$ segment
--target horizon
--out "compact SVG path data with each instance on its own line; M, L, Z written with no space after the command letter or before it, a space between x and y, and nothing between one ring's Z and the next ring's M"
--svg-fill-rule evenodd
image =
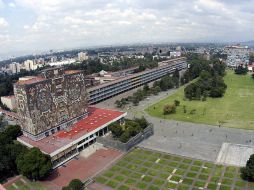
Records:
M50 50L69 49L74 49L105 46L117 46L123 44L140 44L181 43L223 43L227 44L238 43L253 41L252 32L254 29L252 22L254 17L254 0L246 0L242 2L225 0L221 1L215 0L194 0L186 2L182 1L152 0L148 2L141 0L136 1L104 0L87 1L87 2L60 0L53 1L45 0L42 2L35 2L31 0L0 0L0 39L2 47L0 53L0 57L8 57L32 54L36 52L42 52Z

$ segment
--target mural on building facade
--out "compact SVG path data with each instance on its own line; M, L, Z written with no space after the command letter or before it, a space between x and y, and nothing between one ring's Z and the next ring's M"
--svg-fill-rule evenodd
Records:
M36 135L55 127L63 123L82 115L87 112L88 103L87 102L87 95L85 87L85 78L82 72L70 74L64 74L55 78L50 79L46 79L42 81L30 84L15 84L14 89L17 105L18 113L21 118L21 126L24 131L29 133L33 135ZM53 76L52 71L46 76Z

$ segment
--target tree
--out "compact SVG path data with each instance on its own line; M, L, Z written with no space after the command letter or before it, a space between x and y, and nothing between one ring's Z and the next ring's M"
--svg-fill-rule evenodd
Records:
M178 100L174 100L174 103L176 107L179 106L180 106L180 101Z
M73 179L69 184L69 188L72 190L81 190L83 187L83 183L78 179Z
M248 69L246 65L246 67L244 67L242 65L238 66L235 70L235 74L242 75L246 75L248 73Z
M149 87L148 84L145 84L143 88L144 91L147 92L151 89Z
M253 182L254 180L254 154L252 154L247 162L245 167L241 168L241 175L242 179Z
M23 156L16 160L17 168L20 173L30 179L33 179L38 180L47 177L52 167L50 156L48 155L43 154L38 148L31 148L28 152L23 155Z
M122 126L116 123L113 124L109 126L109 130L112 132L113 136L117 138L121 136L123 132Z
M120 141L124 143L128 142L128 141L130 137L129 131L126 130L121 136L120 139Z
M166 105L165 105L163 110L164 114L165 115L175 113L176 109L176 106L174 105L168 104Z
M138 123L139 123L140 127L143 129L145 129L148 125L149 124L147 120L143 117L141 118L135 118L135 120L134 121Z

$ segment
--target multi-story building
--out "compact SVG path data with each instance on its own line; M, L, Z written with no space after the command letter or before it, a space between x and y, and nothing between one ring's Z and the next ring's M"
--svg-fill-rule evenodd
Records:
M240 65L249 65L250 51L248 47L236 46L227 46L226 48L225 46L225 51L227 54L227 58L226 62L229 67L236 67Z
M96 141L97 136L102 136L108 132L108 127L111 123L119 121L121 124L127 113L110 110L88 107L87 94L85 84L85 77L82 71L65 71L61 68L52 68L43 71L40 76L32 77L25 77L20 79L14 86L15 98L17 102L17 109L19 121L23 134L22 136L18 137L18 141L29 147L38 147L43 152L51 156L54 169L79 154L79 152Z
M9 63L9 67L12 73L15 74L20 72L20 64L15 62L14 62L10 64Z
M87 113L87 97L85 89L85 82L83 73L79 71L65 71L60 68L55 69L49 69L42 72L41 76L21 78L18 82L14 84L14 93L16 98L18 114L20 118L21 127L24 135L29 137L34 140L39 140L63 128L67 127L67 120L70 124L74 121L83 116Z
M180 71L187 68L187 65L186 58L182 57L182 58L173 59L161 62L158 65L160 66L153 69L146 70L142 72L126 75L117 79L113 81L109 82L96 86L92 87L87 90L89 94L89 104L94 104L107 99L109 98L130 90L136 88L145 84L156 80L168 74L173 73L176 69Z
M89 57L88 56L86 52L82 52L78 53L78 60L81 61L88 60Z
M30 71L31 70L35 70L33 69L34 67L34 61L32 60L27 60L25 61L24 62L24 66L25 70Z

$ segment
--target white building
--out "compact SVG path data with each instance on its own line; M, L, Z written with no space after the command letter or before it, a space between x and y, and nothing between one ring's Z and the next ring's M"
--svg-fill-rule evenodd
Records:
M67 59L67 60L55 62L49 63L50 66L59 66L71 64L76 62L76 60L74 59Z
M14 62L10 64L9 65L9 69L11 70L12 74L15 74L20 72L20 68L21 68L19 63L15 62Z
M249 57L250 51L248 47L236 46L227 46L226 48L225 46L225 51L227 54L227 58L226 62L228 66L232 67L236 67L240 65L250 64L249 63Z
M88 58L87 52L82 52L78 53L78 60L81 61L88 60L89 56Z
M179 51L170 51L170 57L172 58L181 57L181 52Z
M33 60L28 60L24 61L24 66L25 70L29 71L32 70L33 70L33 64L34 64Z

